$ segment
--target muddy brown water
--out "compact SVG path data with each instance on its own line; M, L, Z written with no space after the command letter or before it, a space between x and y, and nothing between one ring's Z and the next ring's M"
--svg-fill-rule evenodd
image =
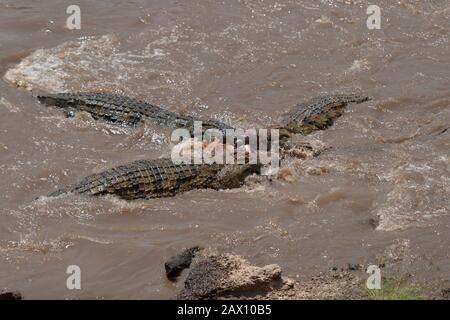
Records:
M163 261L184 247L198 245L241 254L256 265L278 263L288 276L304 278L346 263L375 263L399 244L408 247L408 252L433 264L433 276L448 282L450 275L449 237L450 212L450 132L438 133L450 124L450 5L448 1L379 1L382 23L380 30L367 30L366 1L115 1L107 2L77 1L81 9L81 30L65 29L67 1L0 1L0 158L0 286L20 290L26 298L173 298L179 285L165 280ZM289 106L316 95L333 92L348 92L361 89L375 98L370 102L351 106L332 128L311 136L333 148L314 159L285 162L295 181L276 179L228 191L196 190L171 198L128 202L113 198L88 198L34 199L96 171L138 159L158 157L169 150L168 129L148 124L135 129L102 124L83 114L67 119L59 111L39 105L32 95L41 91L110 91L140 98L176 111L211 117L242 127L270 125ZM65 272L68 265L79 265L82 272L82 290L68 291Z

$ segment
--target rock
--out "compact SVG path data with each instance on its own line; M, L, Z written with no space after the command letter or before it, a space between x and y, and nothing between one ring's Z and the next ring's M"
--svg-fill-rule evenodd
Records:
M347 270L352 271L360 271L364 269L364 267L360 264L350 264L350 262L347 266Z
M189 267L193 258L198 251L202 250L202 248L197 246L190 248L186 249L174 256L173 256L166 261L165 264L166 275L168 279L174 281L180 274L184 269Z
M447 288L442 290L442 295L443 299L448 300L450 300L450 288Z
M184 283L184 287L178 295L178 299L204 299L229 298L257 298L261 299L268 298L276 292L281 296L290 297L289 291L294 289L296 283L291 280L283 279L281 275L281 269L277 264L272 264L262 267L251 266L247 261L236 255L230 254L209 254L204 256L193 266Z
M281 267L273 263L262 267L252 266L248 261L237 255L228 253L216 254L205 250L196 257L190 271L185 280L184 286L178 294L177 298L190 300L205 299L255 299L259 300L272 299L360 299L365 297L361 278L354 272L343 271L320 274L310 279L296 280L282 276Z
M5 291L0 291L0 300L22 300L23 298L20 292L16 291L9 291L3 290Z
M38 49L25 58L18 64L7 71L3 77L3 79L19 87L30 91L57 92L67 91L69 89L80 88L80 83L89 86L91 91L95 91L104 87L104 78L91 70L105 70L107 77L113 82L119 80L121 76L119 70L113 67L119 58L116 53L116 50L119 45L119 38L113 34L107 34L100 36L86 37L73 41L69 41L61 44L53 48L45 49ZM108 69L103 67L108 65Z

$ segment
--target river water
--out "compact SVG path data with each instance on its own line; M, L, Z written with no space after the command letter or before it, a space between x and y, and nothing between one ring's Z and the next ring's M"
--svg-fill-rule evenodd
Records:
M376 1L381 10L381 30L369 30L366 25L368 2L355 0L289 1L76 1L81 10L81 30L66 29L66 9L73 1L0 1L0 6L0 227L0 288L18 288L26 298L128 298L151 299L174 297L180 284L165 280L163 261L185 247L197 245L240 254L258 266L277 262L288 276L303 278L346 263L374 263L397 247L432 264L435 278L450 280L450 132L444 129L450 125L450 1ZM224 191L196 190L170 198L127 202L116 198L88 198L72 196L58 199L35 198L77 181L88 174L138 159L155 158L170 151L169 130L149 123L134 129L99 123L83 113L68 119L60 111L40 105L33 95L39 92L79 91L104 91L128 95L180 112L214 118L236 126L261 127L274 122L286 108L319 94L362 90L373 97L373 101L351 106L330 130L316 133L309 138L333 147L314 159L287 161L284 165L288 177L248 184L240 189ZM70 291L66 286L68 265L81 267L82 289Z

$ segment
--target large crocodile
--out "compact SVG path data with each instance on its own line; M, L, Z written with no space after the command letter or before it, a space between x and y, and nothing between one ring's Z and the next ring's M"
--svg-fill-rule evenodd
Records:
M88 176L78 183L65 189L54 192L50 196L72 193L90 195L101 195L114 194L124 199L129 200L144 198L154 198L174 196L175 194L195 189L216 189L235 188L239 187L247 176L258 171L260 166L247 164L240 165L210 164L174 164L170 158L163 158L152 160L140 160L127 164L112 168L102 172Z
M125 199L154 198L172 196L178 193L194 189L210 188L215 189L224 189L240 187L247 176L260 170L261 164L174 164L171 159L159 159L155 160L142 160L110 169L87 177L77 184L56 192L50 195L58 195L62 193L74 193L92 195L114 194ZM129 125L134 125L147 118L165 126L188 128L192 133L193 123L197 119L191 116L178 114L139 100L110 94L86 93L61 93L41 96L37 97L43 103L63 108L67 112L85 111L90 113L94 118ZM287 149L292 147L287 139L294 134L306 135L314 131L326 129L332 125L336 119L342 115L346 106L350 103L360 103L370 99L366 94L346 94L322 96L294 106L284 117L283 123L271 127L280 129L283 133L281 137L281 147ZM201 121L207 124L205 128L216 128L220 130L231 129L232 127L214 120Z

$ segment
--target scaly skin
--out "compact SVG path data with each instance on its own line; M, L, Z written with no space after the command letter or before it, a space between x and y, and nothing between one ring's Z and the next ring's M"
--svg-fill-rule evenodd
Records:
M39 101L44 104L64 109L67 116L71 116L78 111L84 111L90 113L94 119L101 119L108 122L121 124L129 126L134 126L147 119L159 124L175 128L186 128L193 134L194 121L202 121L203 132L212 128L218 129L224 133L226 129L233 129L233 127L218 121L210 119L197 119L191 116L172 112L146 102L123 96L106 93L58 93L38 96ZM355 93L357 94L342 94L328 95L314 98L306 102L300 103L295 106L284 116L283 123L279 126L273 127L280 129L280 137L282 142L287 140L291 134L301 134L306 135L318 130L324 130L333 125L336 119L342 115L346 106L350 103L361 103L371 99L365 94Z
M114 194L124 199L129 200L144 198L148 199L173 196L176 194L195 189L202 189L209 188L218 190L219 189L238 188L243 182L245 177L259 170L258 165L191 164L174 164L171 159L157 159L155 160L141 160L109 169L99 173L90 175L77 184L66 189L57 191L48 196L57 196L63 194L70 194L101 195Z
M370 97L364 94L358 94L344 94L330 95L314 98L306 102L300 103L295 106L284 116L284 120L281 126L283 128L294 134L299 134L306 135L318 130L325 130L333 125L336 119L342 115L347 105L351 103L361 103L370 100Z
M106 93L59 93L42 95L37 97L41 103L59 108L63 108L67 116L71 116L78 111L84 111L90 113L94 119L100 119L107 122L116 123L128 126L134 126L145 120L149 120L157 124L171 127L172 128L186 128L193 134L193 125L196 120L202 121L203 131L211 128L215 128L224 132L225 129L232 129L232 127L218 121L207 119L196 119L191 116L176 113L140 100L118 95Z
M256 172L260 169L259 165L180 164L176 165L169 159L159 159L155 160L141 160L104 171L87 177L78 184L66 190L58 191L52 194L71 193L94 195L116 194L122 198L129 200L141 198L153 198L166 197L190 190L206 188L219 189L235 188L240 186L249 174ZM193 132L193 123L196 119L190 116L178 114L150 104L130 98L104 93L62 93L37 97L44 104L65 108L66 112L83 111L89 112L94 118L127 125L135 125L145 119L150 119L159 124L177 128L186 128ZM334 121L343 114L345 107L350 103L360 103L370 100L368 96L361 94L319 96L307 102L296 105L285 117L282 125L275 127L280 129L280 147L289 155L289 150L299 148L289 143L289 137L296 133L306 135L318 130L324 130L333 125ZM213 127L223 131L232 127L213 120L202 120L203 131ZM299 147L309 153L314 154L312 147L302 143Z

